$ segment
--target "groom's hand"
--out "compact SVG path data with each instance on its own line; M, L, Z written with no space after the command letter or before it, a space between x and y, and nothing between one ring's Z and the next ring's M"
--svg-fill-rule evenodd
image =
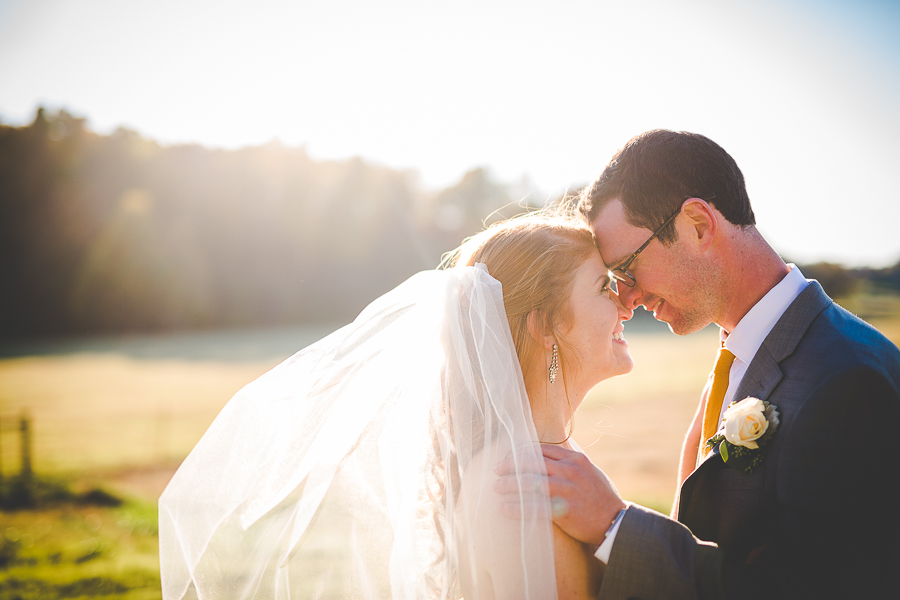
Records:
M552 445L541 445L547 474L543 487L549 490L554 522L569 535L583 542L598 545L602 542L612 520L625 505L611 480L583 454ZM500 513L512 518L521 518L522 508L519 500L519 486L513 461L508 459L498 464L495 471L498 476L493 489L500 494L516 494L516 500L500 503ZM534 467L531 479L537 481L544 476L536 474L540 470Z

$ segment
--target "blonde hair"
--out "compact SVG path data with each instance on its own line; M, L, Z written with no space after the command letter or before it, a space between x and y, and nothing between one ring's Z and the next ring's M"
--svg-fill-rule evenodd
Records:
M541 347L528 331L528 314L538 310L539 325L557 339L560 355L560 367L565 381L566 371L578 366L560 333L571 325L571 313L568 303L575 271L593 252L597 252L592 232L584 220L572 213L571 206L554 209L537 211L496 223L480 233L465 240L459 248L445 256L441 267L472 266L479 262L485 265L490 275L501 283L504 305L520 365L528 381L527 369L533 364L535 356L542 352Z

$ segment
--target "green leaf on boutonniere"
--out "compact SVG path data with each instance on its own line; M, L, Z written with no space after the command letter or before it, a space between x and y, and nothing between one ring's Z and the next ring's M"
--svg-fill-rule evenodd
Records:
M726 465L737 470L750 474L763 463L765 453L762 447L758 449L750 449L743 446L733 445L727 441L723 441L720 446L720 453Z
M705 445L712 451L720 442L724 440L724 436L721 434L717 434L707 440Z
M764 452L761 448L756 450L752 450L742 446L733 445L726 440L723 435L718 434L707 440L706 444L712 452L718 445L719 454L726 465L737 470L750 474L757 467L762 464L764 456Z

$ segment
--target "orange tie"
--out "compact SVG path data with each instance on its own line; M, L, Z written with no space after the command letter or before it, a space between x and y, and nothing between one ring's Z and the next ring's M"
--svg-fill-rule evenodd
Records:
M708 439L714 435L718 428L720 413L729 382L729 371L736 356L722 346L718 352L715 365L712 385L707 400L703 418L700 445L700 456L704 456L709 452L705 444Z

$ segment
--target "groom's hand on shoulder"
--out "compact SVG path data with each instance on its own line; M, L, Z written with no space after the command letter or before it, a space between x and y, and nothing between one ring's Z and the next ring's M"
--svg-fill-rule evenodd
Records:
M523 510L530 515L546 513L550 510L548 501L549 497L548 480L542 459L518 458L508 457L496 465L494 470L497 477L493 485L493 491L502 497L498 507L502 515L515 519L522 519Z
M554 516L554 522L569 535L578 540L595 545L602 543L612 521L620 510L626 506L613 483L606 474L590 461L585 454L553 445L543 445L542 449L547 470L551 498L560 498L564 500L568 509L564 514Z
M522 476L523 485L530 485L530 490L521 490L534 497L536 492L543 492L543 499L535 499L546 503L546 494L549 490L554 522L570 536L583 542L595 545L602 543L611 521L626 505L619 495L612 481L582 453L551 445L542 445L546 475L541 475L540 465L525 465L528 477ZM498 464L495 470L498 477L493 486L496 493L514 495L507 501L500 504L501 513L511 518L520 518L522 509L519 478L515 474L515 466L510 458ZM522 473L522 465L518 466Z

